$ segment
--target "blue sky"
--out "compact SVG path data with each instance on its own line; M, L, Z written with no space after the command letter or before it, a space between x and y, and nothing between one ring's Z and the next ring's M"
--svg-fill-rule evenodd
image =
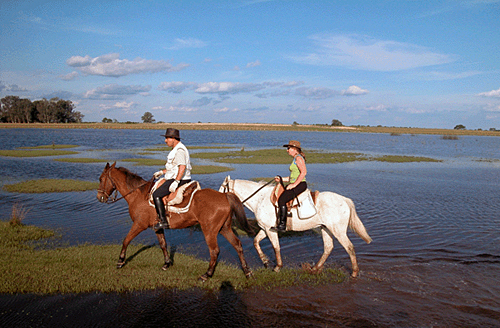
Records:
M500 128L500 0L461 0L309 1L305 0L161 1L45 1L1 0L0 5L0 96L13 95L34 100L55 97L72 100L87 122L100 122L104 117L125 121L140 121L145 112L150 111L158 122L212 122L330 124L334 118L346 125L375 125L409 127L450 128L462 123L469 129Z

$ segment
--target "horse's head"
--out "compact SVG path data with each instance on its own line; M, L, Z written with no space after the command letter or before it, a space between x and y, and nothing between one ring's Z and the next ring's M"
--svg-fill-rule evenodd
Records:
M99 186L97 196L97 198L99 201L104 203L107 202L113 191L115 191L116 187L112 180L111 181L110 171L115 168L116 162L115 162L111 165L110 166L108 162L104 169L99 178Z
M219 189L219 193L220 192L226 193L230 191L229 188L229 183L231 180L230 176L228 174L225 179L221 185Z

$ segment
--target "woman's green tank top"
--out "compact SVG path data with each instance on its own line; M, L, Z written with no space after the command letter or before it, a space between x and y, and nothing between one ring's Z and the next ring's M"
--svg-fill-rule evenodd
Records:
M300 171L297 165L295 160L297 156L301 156L302 157L301 155L296 155L292 163L289 168L290 172L290 183L294 183L299 176L300 175ZM306 180L305 176L304 179L301 181L306 181Z

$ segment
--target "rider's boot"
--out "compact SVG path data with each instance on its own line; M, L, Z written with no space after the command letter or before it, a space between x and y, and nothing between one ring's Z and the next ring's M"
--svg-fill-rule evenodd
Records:
M279 231L283 232L286 231L287 213L287 206L285 205L279 207L278 218L279 221L277 226L275 229L273 226L272 230Z
M167 217L165 205L164 204L162 198L158 197L155 197L154 200L155 208L160 222L155 225L154 227L155 231L157 231L161 229L169 229L170 227L167 221Z

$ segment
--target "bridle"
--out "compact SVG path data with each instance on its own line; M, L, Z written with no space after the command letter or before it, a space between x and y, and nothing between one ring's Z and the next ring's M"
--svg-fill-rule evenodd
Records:
M105 203L110 204L114 203L124 198L134 192L134 191L147 184L149 181L133 189L126 194L121 196L122 197L117 197L118 195L118 191L114 182L110 175L109 168L105 177L110 181L112 185L113 191L112 190L110 195L105 190L99 189L96 191L103 193L107 198ZM106 183L103 184L106 185Z
M230 192L234 193L234 186L236 181L234 180L230 180L227 182L228 183L223 185L224 191L224 192ZM274 180L270 180L270 181L260 187L249 196L241 202L244 203L247 201L265 187L274 182ZM231 186L231 182L232 184L232 189Z

